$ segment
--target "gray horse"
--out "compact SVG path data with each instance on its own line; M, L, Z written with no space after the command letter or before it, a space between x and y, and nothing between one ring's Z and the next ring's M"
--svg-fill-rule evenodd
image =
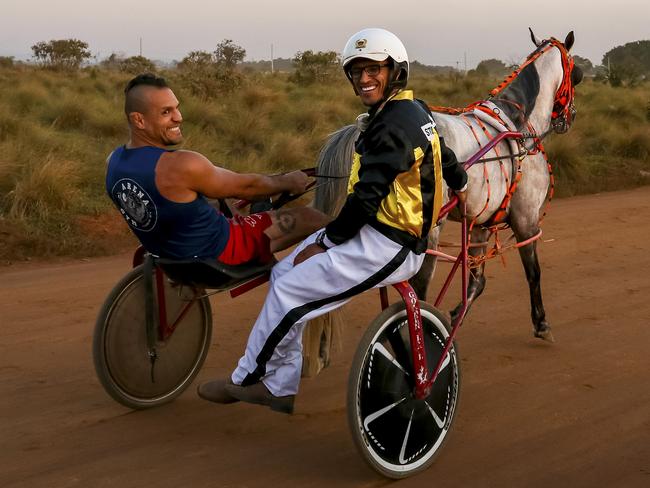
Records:
M575 116L573 89L583 78L568 52L574 43L573 31L568 34L563 43L553 38L541 41L529 30L536 49L501 85L493 90L487 100L470 105L467 109L433 113L438 130L460 161L465 161L474 154L497 133L508 130L531 133L533 138L517 142L505 141L484 156L485 161L468 168L469 182L467 200L467 216L471 223L471 242L480 244L470 249L470 255L477 256L486 252L487 242L496 224L510 226L518 243L522 243L538 235L541 210L545 202L551 180L548 163L540 142L550 132L562 133L567 131ZM318 174L333 176L349 174L354 146L361 124L344 127L332 135L321 151L318 164ZM534 336L553 341L551 329L545 317L540 284L540 271L535 240L518 248L529 284ZM313 206L331 215L336 215L343 203L346 193L347 179L327 179L318 183ZM427 256L421 270L410 281L420 299L425 300L429 283L435 268L435 256ZM482 293L486 281L483 264L471 270L467 297L470 304ZM436 247L440 230L439 226L433 229L429 237L430 248ZM451 313L453 320L460 310L460 304ZM523 159L512 156L527 153ZM457 220L458 216L452 213L451 218Z

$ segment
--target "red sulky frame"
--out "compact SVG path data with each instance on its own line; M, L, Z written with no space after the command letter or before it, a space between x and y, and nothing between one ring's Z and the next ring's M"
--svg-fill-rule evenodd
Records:
M458 329L462 323L468 308L467 292L468 278L468 249L467 222L465 216L465 209L463 204L461 210L463 216L461 222L461 251L457 257L450 256L435 250L426 251L454 264L434 304L435 308L439 306L447 291L459 267L461 268L461 292L462 306L460 312L454 321L441 356L430 377L428 377L428 367L426 359L419 301L413 289L407 281L392 285L399 292L406 307L415 380L415 398L423 399L428 396L447 356ZM530 134L508 131L499 134L469 159L464 166L466 170L476 163L488 152L504 139L513 138L517 139L530 138ZM455 194L446 205L441 209L439 219L444 217L460 202ZM382 306L384 310L388 305L387 291L383 287L380 294Z

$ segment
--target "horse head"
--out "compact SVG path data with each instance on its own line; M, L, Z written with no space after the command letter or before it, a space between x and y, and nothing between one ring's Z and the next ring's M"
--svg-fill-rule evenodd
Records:
M562 79L556 92L553 107L551 118L551 126L556 133L564 133L568 130L576 116L576 111L574 103L574 87L581 82L583 77L583 73L580 67L576 66L569 52L575 41L575 37L573 31L569 32L563 42L551 37L550 39L543 41L538 40L531 29L529 28L531 35L533 41L539 50L543 51L547 45L550 48L555 47L560 51L562 67Z
M490 92L496 103L500 100L506 103L505 107L518 125L533 126L536 131L543 134L551 130L557 133L563 133L568 130L576 116L574 101L574 88L582 79L582 70L576 66L569 52L575 41L573 30L568 34L563 43L553 37L540 41L529 27L531 38L536 48L513 73L506 78L501 84ZM535 123L531 124L531 118L536 118ZM533 110L538 109L533 116Z

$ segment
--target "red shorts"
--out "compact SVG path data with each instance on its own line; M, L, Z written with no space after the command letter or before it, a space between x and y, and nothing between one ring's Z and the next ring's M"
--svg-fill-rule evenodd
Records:
M268 212L263 212L246 216L236 215L229 220L230 234L228 242L222 253L217 258L220 262L230 265L238 265L253 261L260 263L265 263L270 262L273 258L270 248L270 238L263 232L273 223Z

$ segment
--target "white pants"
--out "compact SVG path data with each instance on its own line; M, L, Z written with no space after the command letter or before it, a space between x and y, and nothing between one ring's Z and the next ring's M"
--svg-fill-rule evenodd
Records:
M341 306L354 296L371 288L385 286L409 279L419 270L425 255L418 255L384 236L366 224L355 237L322 253L315 255L297 266L293 266L294 257L307 245L313 242L318 232L308 237L288 256L275 265L272 271L269 291L262 309L251 331L245 351L231 377L235 384L252 384L261 380L274 396L295 395L298 391L302 365L302 333L304 325L307 321Z

